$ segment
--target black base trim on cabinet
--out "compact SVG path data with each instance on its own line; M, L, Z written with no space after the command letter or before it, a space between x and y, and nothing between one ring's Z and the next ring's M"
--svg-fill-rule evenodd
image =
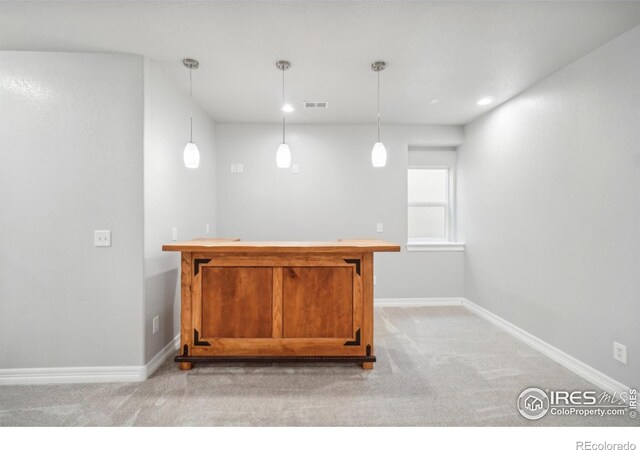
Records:
M251 363L255 362L264 363L324 363L328 362L353 363L376 362L376 357L371 355L367 356L189 356L179 355L174 358L174 362L211 363Z

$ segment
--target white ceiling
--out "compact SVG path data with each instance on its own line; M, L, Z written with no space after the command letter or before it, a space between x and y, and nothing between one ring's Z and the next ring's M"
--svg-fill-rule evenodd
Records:
M25 50L123 52L150 56L186 90L189 73L180 65L183 57L199 58L202 67L194 73L194 97L218 122L274 122L280 120L280 75L274 64L277 59L289 59L293 65L287 73L287 98L297 109L287 117L293 122L370 123L375 121L376 75L368 68L373 60L385 60L389 66L381 75L383 123L464 124L553 72L640 23L640 2L290 2L76 2L54 3L0 2L0 50ZM307 100L329 101L328 110L304 111L300 102ZM490 94L497 102L485 107L476 106L476 100ZM435 97L441 100L435 105L428 102Z

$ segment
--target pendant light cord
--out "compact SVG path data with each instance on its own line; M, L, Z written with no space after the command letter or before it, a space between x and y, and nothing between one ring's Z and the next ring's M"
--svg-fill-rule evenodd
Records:
M193 111L192 90L192 70L193 69L189 68L190 80L190 130L190 141L192 144L193 140Z
M380 142L380 71L378 71L377 74L377 142Z
M285 142L285 114L284 110L285 98L285 77L284 73L285 71L286 70L282 69L282 109L281 107L282 115L282 129L283 127L282 135L282 139L283 145Z

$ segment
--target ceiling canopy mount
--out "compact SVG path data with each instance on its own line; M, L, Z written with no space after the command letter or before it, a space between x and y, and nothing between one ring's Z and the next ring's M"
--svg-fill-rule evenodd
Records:
M289 61L283 60L281 60L276 62L276 66L278 70L284 71L288 70L290 67L291 66Z
M183 65L187 68L191 70L198 69L199 67L199 63L197 60L190 58L187 58L183 59Z
M371 69L376 72L379 72L385 69L386 67L386 62L382 61L376 61L371 64Z

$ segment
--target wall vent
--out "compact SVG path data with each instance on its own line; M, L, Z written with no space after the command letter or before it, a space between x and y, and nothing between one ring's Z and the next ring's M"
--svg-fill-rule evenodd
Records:
M305 100L304 105L306 109L324 109L328 108L328 102L310 101L306 101Z

